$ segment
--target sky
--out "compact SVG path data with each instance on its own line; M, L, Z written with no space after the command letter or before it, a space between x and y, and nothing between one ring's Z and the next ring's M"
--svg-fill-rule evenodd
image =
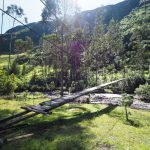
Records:
M26 18L27 16L29 24L31 22L36 22L41 20L41 14L42 10L44 7L40 0L5 0L5 11L8 5L9 6L11 4L16 4L24 9L25 16ZM87 10L91 10L104 5L104 6L112 4L115 4L124 0L74 0L78 3L78 7L79 7L81 11ZM6 15L5 14L4 19L3 33L9 29L10 28L12 28L12 19ZM2 0L0 0L0 8L2 8ZM0 13L0 25L1 23L2 18L1 15L1 11ZM19 18L19 20L23 22L24 20L24 18ZM16 23L15 26L20 24Z

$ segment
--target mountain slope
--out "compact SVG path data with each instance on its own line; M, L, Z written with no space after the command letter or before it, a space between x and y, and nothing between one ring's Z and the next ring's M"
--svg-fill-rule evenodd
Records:
M120 23L120 29L122 36L124 40L125 46L124 56L126 56L126 60L130 60L127 58L132 58L130 61L131 64L139 64L139 66L143 64L141 63L145 64L142 66L148 70L150 62L150 3L146 3L148 4L142 6L142 5L134 10L127 16L122 19ZM128 62L129 64L129 61Z
M104 23L107 24L108 24L111 19L114 18L114 19L119 21L129 14L132 10L138 7L139 5L140 0L126 0L124 1L119 3L115 5L110 5L98 8L93 10L81 12L79 15L81 25L83 28L84 24L88 21L90 23L91 29L93 29L97 12L98 12L103 15ZM39 44L40 38L40 36L38 36L35 34L29 31L30 30L25 28L27 27L22 26L18 26L16 27L11 29L7 31L4 35L0 36L0 53L8 53L10 37L10 33L12 33L14 34L13 39L13 44L16 39L25 39L26 36L28 36L32 38L35 45ZM49 34L53 32L53 26L52 22L48 22L45 24L41 23L43 22L38 22L36 23L27 24L31 29L37 32L38 32L39 35L45 34Z
M140 0L126 0L124 1L119 3L115 5L110 5L98 8L93 10L87 11L82 12L80 16L81 18L81 22L82 26L84 25L86 21L90 22L92 28L94 25L95 19L97 12L102 15L104 20L103 19L104 23L104 24L108 24L109 22L112 18L118 21L119 21L129 14L132 10L139 6Z
M31 37L35 45L38 45L40 40L40 37L44 34L49 34L53 32L54 31L53 22L48 22L44 23L40 21L39 22L33 23L28 24L27 26L35 32L32 32L27 28L23 26L18 26L13 28L9 30L4 34L1 36L0 37L0 53L8 53L10 37L11 33L13 34L13 38L12 42L13 44L16 39L22 39L24 40L27 36Z
M147 6L142 5L144 6L139 7L134 10L128 15L121 20L120 25L120 29L122 33L123 36L126 36L133 33L136 29L141 28L141 27L143 24L147 26L148 26L149 30L150 28L150 4L145 5Z

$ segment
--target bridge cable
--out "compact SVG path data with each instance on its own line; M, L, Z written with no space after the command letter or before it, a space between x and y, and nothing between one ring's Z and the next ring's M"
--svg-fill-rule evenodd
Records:
M11 15L2 9L0 8L1 11L6 14L10 17L12 18L22 25L27 28L32 32L40 37L43 36L37 32L29 27L29 26L23 23L16 18ZM61 47L58 46L52 42L46 39L44 39L55 47L59 49L60 50L62 50Z

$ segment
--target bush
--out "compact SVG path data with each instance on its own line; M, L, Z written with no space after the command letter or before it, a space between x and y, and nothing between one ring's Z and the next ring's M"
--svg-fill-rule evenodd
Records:
M20 56L19 56L16 58L16 62L20 65L21 65L25 63L29 62L30 58L26 55L22 55Z
M30 72L34 69L34 66L30 65L25 65L24 63L22 71L22 75L28 74Z
M71 92L75 92L82 91L85 87L84 81L82 80L78 80L80 81L75 82L77 81L73 81L71 85Z
M123 94L122 97L122 103L125 109L126 122L127 121L129 121L128 114L127 106L128 107L130 107L133 103L133 98L130 96L126 94Z
M6 73L4 71L0 71L0 95L3 95L5 91L5 86L7 79Z
M9 95L13 94L17 87L15 77L15 75L13 74L9 76L8 77L4 71L1 71L0 74L0 95Z
M13 94L17 87L16 83L14 82L10 79L9 78L7 82L6 80L5 87L5 91L4 95L12 95Z
M30 90L33 91L42 91L40 92L46 91L50 91L54 90L56 86L55 85L55 78L53 77L48 77L44 78L40 76L37 76L36 74L34 75L33 75L32 79L31 79L29 84L30 86Z
M139 88L136 88L135 93L139 96L141 96L139 97L143 100L149 101L150 103L150 85L146 84L144 85L140 85Z
M133 103L133 97L126 94L123 94L122 97L122 105L126 107L130 107Z
M145 84L146 81L144 77L139 75L135 75L135 76L130 77L123 81L118 83L118 84L112 86L112 91L115 93L122 93L133 94L136 88L140 86L138 85Z
M28 90L29 86L29 83L25 80L27 79L21 79L23 78L19 79L17 77L16 81L17 87L16 91L18 92L22 92L26 90Z
M88 86L93 87L97 85L96 80L94 77L91 77L88 81Z
M16 90L17 91L21 92L27 89L27 82L25 80L19 79L16 75L12 74L11 75L7 75L6 72L2 71L0 71L0 95L7 95L5 94L9 95L13 94Z
M16 61L14 61L11 66L10 71L9 69L9 74L21 75L20 74L20 68Z
M150 75L147 79L147 82L150 86Z

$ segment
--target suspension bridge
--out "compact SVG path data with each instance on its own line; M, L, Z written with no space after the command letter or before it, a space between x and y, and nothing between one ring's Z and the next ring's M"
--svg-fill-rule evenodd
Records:
M93 93L98 90L108 86L111 85L115 84L124 80L125 80L125 78L121 78L123 79L116 80L108 83L102 84L98 86L86 89L80 92L75 93L71 95L62 97L60 98L52 99L48 101L43 101L45 102L40 103L37 105L21 107L22 110L23 108L23 111L14 115L8 117L1 120L0 121L0 130L4 130L10 127L23 121L38 115L41 114L48 115L52 114L51 111L52 110L68 103L72 102L76 99L82 96L87 95Z

